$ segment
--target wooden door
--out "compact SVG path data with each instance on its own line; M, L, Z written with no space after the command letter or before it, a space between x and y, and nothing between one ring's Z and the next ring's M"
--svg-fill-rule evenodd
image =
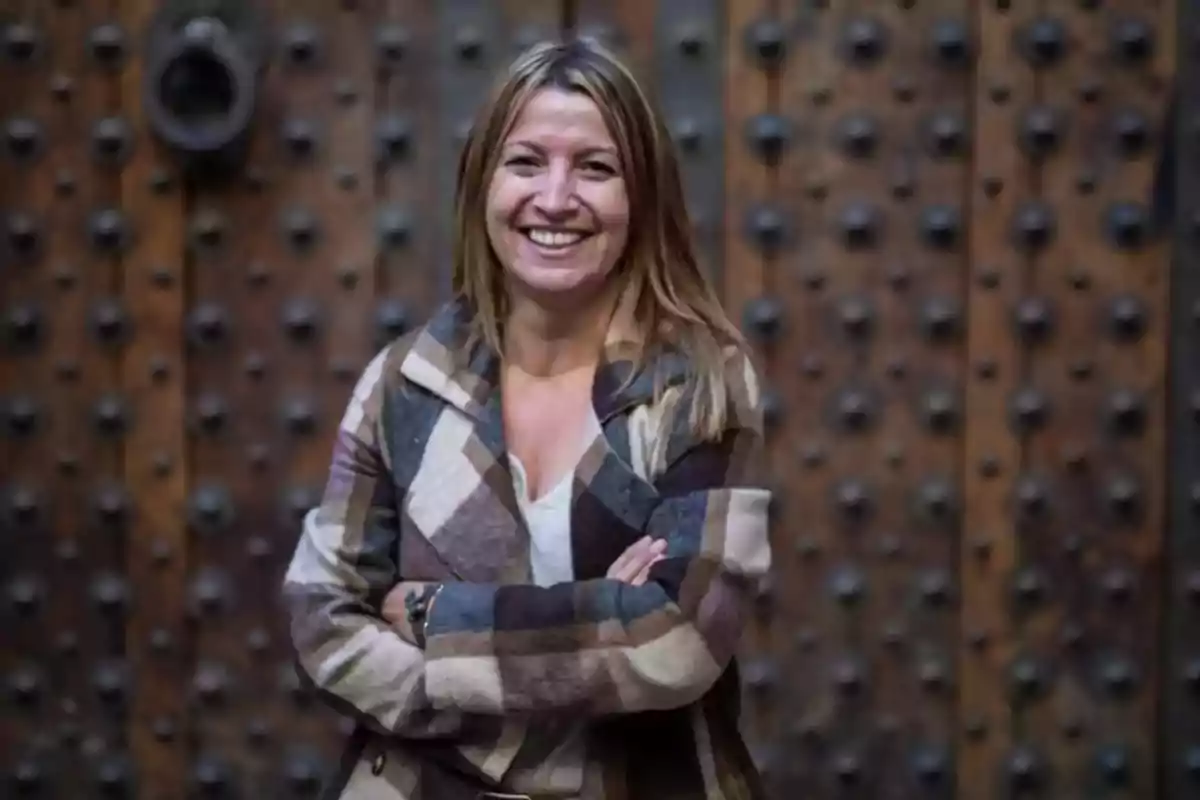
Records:
M154 0L0 0L3 30L0 285L0 510L3 527L0 752L7 797L309 797L333 767L346 725L305 692L291 666L277 589L303 513L320 498L332 434L354 377L378 347L422 321L447 294L450 206L458 146L489 80L524 45L566 31L596 36L624 53L659 99L684 162L690 208L706 267L769 367L776 574L762 589L744 651L745 729L777 798L1193 797L1200 789L1200 440L1196 327L1200 297L1193 180L1197 170L1196 10L1167 0L437 0L259 0L239 7L263 17L262 36L236 42L261 59L244 159L222 181L203 180L152 134L144 93L154 66ZM198 14L230 4L189 0Z

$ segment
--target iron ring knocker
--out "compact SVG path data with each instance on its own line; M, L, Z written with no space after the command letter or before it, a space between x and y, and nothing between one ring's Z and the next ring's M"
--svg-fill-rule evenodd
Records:
M221 20L209 17L191 19L167 38L154 42L148 55L144 76L143 97L149 123L158 138L183 161L185 168L233 167L244 156L257 102L257 66Z

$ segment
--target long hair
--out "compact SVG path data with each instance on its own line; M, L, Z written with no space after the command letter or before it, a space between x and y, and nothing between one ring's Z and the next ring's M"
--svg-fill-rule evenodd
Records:
M679 398L689 398L689 425L695 433L706 438L718 435L726 422L729 401L726 374L727 347L745 347L740 333L726 315L715 291L697 261L675 149L660 114L627 67L616 56L591 39L537 43L518 56L493 87L477 117L461 152L456 193L452 288L467 301L474 315L474 334L502 354L501 329L509 307L501 267L490 244L485 222L488 188L499 162L501 147L529 99L542 88L553 88L582 94L596 104L617 147L630 205L630 228L627 246L613 274L622 297L632 297L635 323L644 346L635 357L640 369L650 351L673 350L684 356L690 372Z

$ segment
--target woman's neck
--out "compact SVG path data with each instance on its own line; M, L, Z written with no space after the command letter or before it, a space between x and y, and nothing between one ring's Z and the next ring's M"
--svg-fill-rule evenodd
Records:
M595 367L602 349L612 311L612 303L604 293L593 302L567 310L554 309L527 297L514 297L504 328L505 357L509 365L532 377L552 377L584 368Z

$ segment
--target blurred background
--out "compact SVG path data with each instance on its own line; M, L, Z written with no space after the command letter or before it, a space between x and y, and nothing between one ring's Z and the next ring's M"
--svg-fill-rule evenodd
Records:
M308 696L293 672L277 591L303 512L320 498L333 433L354 378L377 348L423 320L447 296L450 212L457 150L486 85L520 48L545 36L586 32L618 48L661 102L685 168L690 209L707 270L769 369L777 571L762 591L744 647L744 727L777 798L1200 798L1200 378L1196 160L1200 151L1196 4L1179 0L154 0L0 0L0 325L0 798L308 798L335 762L345 726Z

